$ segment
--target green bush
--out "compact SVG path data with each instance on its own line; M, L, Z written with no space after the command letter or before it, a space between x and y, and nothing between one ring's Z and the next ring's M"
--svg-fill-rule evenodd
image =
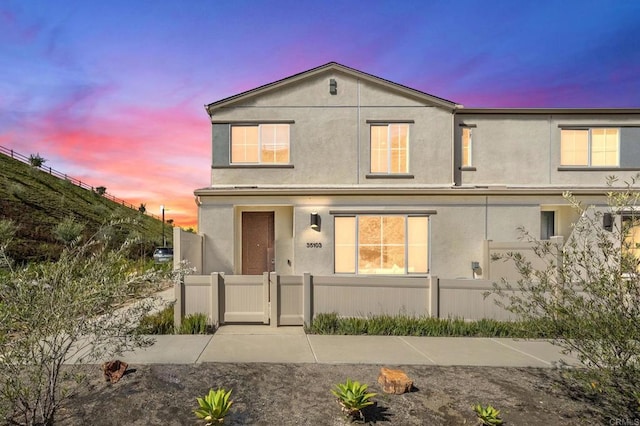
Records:
M510 252L491 257L493 261L509 261L521 276L517 281L507 280L495 284L495 292L503 302L499 304L514 314L535 333L550 335L556 345L579 358L583 368L568 369L563 374L573 394L587 399L603 418L601 423L640 424L640 414L637 397L640 393L640 302L640 263L637 230L640 225L640 187L640 174L620 186L615 177L608 177L607 207L583 205L580 199L569 193L564 194L566 202L572 206L578 219L572 226L572 234L562 246L537 238L538 234L520 228L521 239L532 247L535 256L526 256L518 252ZM603 227L604 220L613 222L611 227Z
M145 316L140 323L139 328L141 334L150 334L154 335L169 334L174 334L174 307L172 304L156 314Z
M400 315L396 316L386 315L373 316L366 318L340 318L335 312L317 314L306 331L311 334L346 335L377 335L410 336L453 337L499 337L522 338L538 338L551 337L539 331L537 332L533 329L542 330L542 326L536 327L519 322L513 322L484 319L477 321L467 321L461 318L443 319L428 317L414 317L407 315Z
M212 327L209 326L207 315L202 313L188 315L183 318L182 323L179 329L175 329L174 324L174 306L171 305L159 312L151 315L145 316L141 321L138 329L141 334L157 335L162 334L206 334L212 331Z
M179 334L206 334L210 331L210 327L208 325L208 318L206 314L200 313L188 315L183 318L181 326L179 330Z

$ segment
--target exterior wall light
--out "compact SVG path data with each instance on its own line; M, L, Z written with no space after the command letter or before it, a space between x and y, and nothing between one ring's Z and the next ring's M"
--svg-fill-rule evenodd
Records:
M472 261L471 264L473 274L473 278L476 279L480 277L481 277L483 272L479 262L475 261Z
M330 94L332 95L336 95L337 93L337 81L334 79L330 79L329 84Z
M604 213L603 216L603 226L604 230L611 232L612 232L613 228L613 217L611 213Z
M320 229L320 217L318 213L316 212L312 212L310 216L310 224L311 228L317 231L321 230Z

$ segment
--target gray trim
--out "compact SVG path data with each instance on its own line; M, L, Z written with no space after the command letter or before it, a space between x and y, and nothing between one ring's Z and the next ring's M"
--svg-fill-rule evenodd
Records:
M383 215L405 215L410 217L417 216L429 216L438 214L436 210L417 209L413 207L388 209L361 207L363 208L356 208L334 209L329 211L329 214L335 216L372 215L370 214Z
M271 124L294 124L296 120L212 120L211 123L215 125L219 124L238 125L248 125Z
M475 124L471 124L459 123L458 126L460 127L473 128L477 128L477 125Z
M640 127L640 124L617 124L613 123L603 124L581 124L579 125L574 123L572 124L558 124L558 128L572 130L588 130L592 128L636 128Z
M411 124L415 123L415 120L381 120L377 119L375 120L366 120L367 125L368 124Z
M236 164L220 165L216 165L212 166L212 169L257 169L261 168L265 169L269 168L270 169L285 169L290 168L290 169L294 168L294 164L261 164L257 163L255 164Z
M629 168L640 167L640 128L636 127L634 128L624 127L619 130L620 154L620 166L624 168Z
M586 172L621 171L640 171L640 166L636 167L582 167L580 166L576 167L562 166L563 167L558 167L557 171L575 171Z
M460 167L459 170L464 171L477 171L477 168L473 166L463 166L465 167Z
M226 123L222 124L212 124L212 168L228 166L230 161L230 126Z
M455 111L456 115L473 114L557 114L596 114L600 115L605 114L640 114L640 108L457 108Z
M370 173L365 175L366 180L367 179L414 179L414 175L412 174L372 174Z

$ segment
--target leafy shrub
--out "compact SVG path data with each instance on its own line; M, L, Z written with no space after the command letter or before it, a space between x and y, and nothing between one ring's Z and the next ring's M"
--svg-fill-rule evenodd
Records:
M361 384L357 381L351 381L348 377L346 382L337 384L335 386L331 391L337 398L342 410L347 416L364 420L363 409L373 404L372 397L378 395L375 393L367 393L368 385L366 384Z
M229 400L232 390L227 391L223 388L216 390L210 389L209 393L203 398L196 398L200 408L194 411L197 417L206 421L207 426L212 425L215 423L223 423L224 418L228 413L233 403L234 402Z
M36 167L41 167L47 160L42 157L38 154L31 154L29 157L29 162L31 166Z
M485 407L478 403L472 407L476 414L481 425L486 425L491 426L496 425L500 425L504 422L500 417L500 410L495 409L492 405L488 405Z
M150 334L157 335L174 334L174 306L172 305L155 314L146 316L141 320L139 327L139 332L142 334Z
M640 417L636 395L640 392L640 303L640 261L638 254L637 230L640 225L639 205L640 195L636 185L637 177L621 186L614 186L616 179L611 176L607 182L610 188L607 207L586 207L573 195L566 193L564 198L574 209L579 220L572 226L572 235L563 246L539 240L525 229L520 229L522 240L529 243L533 249L537 266L519 252L509 252L492 259L512 262L521 277L516 283L503 280L500 289L495 283L495 293L505 297L500 305L518 316L532 332L548 335L565 351L576 355L584 367L565 371L564 375L571 390L586 398L603 417L621 419L630 424L638 424ZM604 227L605 220L612 223L611 227Z
M368 318L340 318L335 312L317 314L306 331L311 334L381 335L404 336L459 337L467 336L474 337L501 337L524 338L538 338L551 337L541 332L542 326L534 326L520 322L499 321L488 319L484 319L477 321L467 321L461 318L443 319L428 317L414 317L407 315L390 316L386 315L372 316Z
M185 316L182 321L179 331L179 334L207 334L210 328L208 324L208 318L206 314L200 313Z
M68 245L74 242L79 240L85 228L84 224L76 222L75 218L71 217L67 217L60 222L54 229L54 233L57 239Z
M152 341L136 332L135 326L154 304L153 296L121 309L128 300L127 291L130 286L166 278L154 271L143 271L131 274L127 267L126 246L109 251L103 241L91 239L86 242L70 246L63 251L58 261L34 263L12 269L0 275L0 355L3 364L0 370L0 414L3 424L54 424L55 415L64 400L70 398L83 382L83 374L75 374L72 380L67 380L62 367L69 359L81 363L91 363L139 347L149 345Z
M339 319L337 313L320 313L315 316L311 322L310 326L305 328L306 331L312 334L336 334L339 326Z

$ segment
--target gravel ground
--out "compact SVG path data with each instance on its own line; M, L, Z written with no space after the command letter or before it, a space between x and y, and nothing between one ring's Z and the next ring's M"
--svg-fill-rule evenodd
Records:
M404 370L414 382L415 388L412 392L401 395L384 394L377 382L380 366L368 365L203 363L195 365L130 365L127 373L118 383L112 384L104 381L99 365L73 367L88 375L88 382L79 393L68 400L57 416L57 425L204 425L192 412L198 407L195 398L206 394L210 388L232 389L233 408L223 423L230 425L335 425L348 424L330 390L335 384L348 378L369 384L370 390L379 394L374 398L376 404L366 411L366 424L395 425L476 425L476 417L470 406L475 403L490 404L499 409L506 425L580 425L602 423L591 418L588 404L567 397L560 380L560 371L552 369L475 367L385 366Z

